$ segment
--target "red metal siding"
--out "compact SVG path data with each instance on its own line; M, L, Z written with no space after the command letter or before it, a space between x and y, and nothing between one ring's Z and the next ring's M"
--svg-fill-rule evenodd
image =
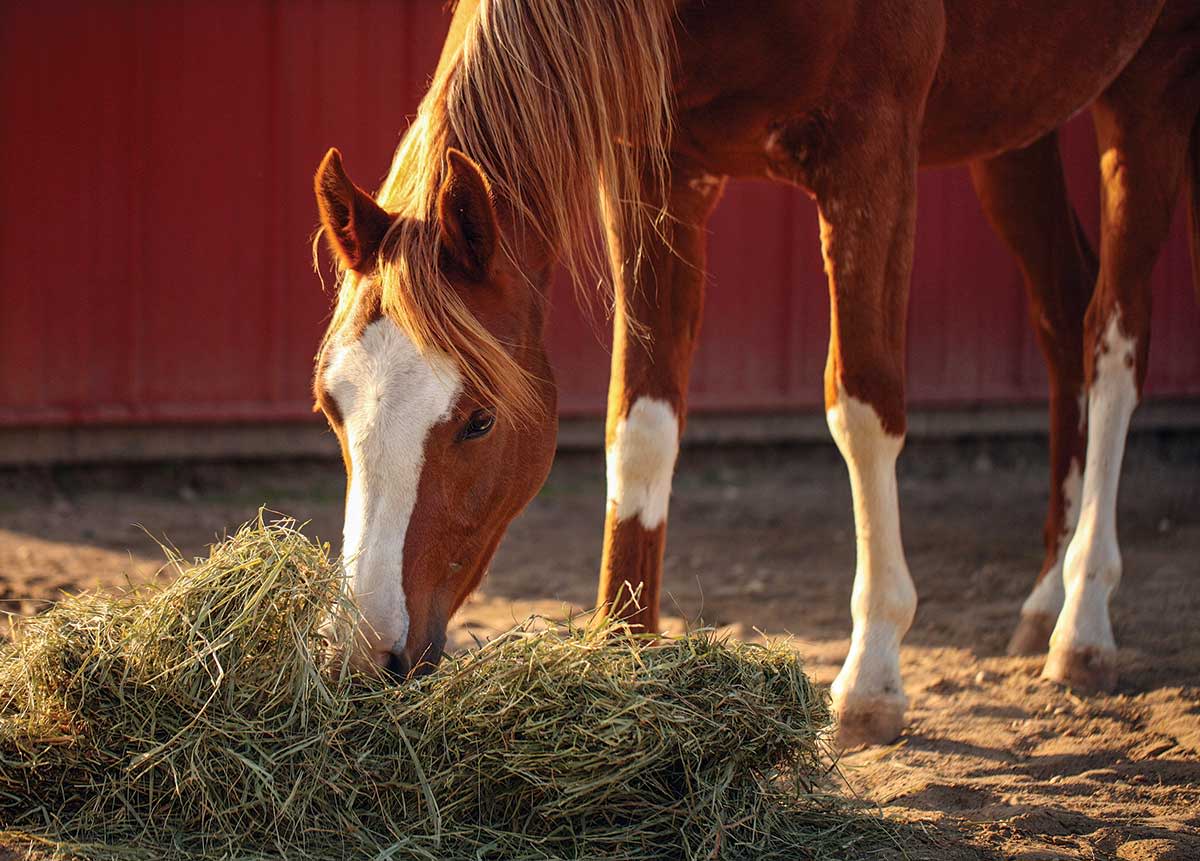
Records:
M0 9L0 154L5 169L0 191L0 426L310 418L310 362L330 304L310 270L308 240L315 221L309 178L326 147L337 144L362 185L377 184L434 66L447 22L440 0L290 0L5 4ZM797 409L818 406L829 318L813 207L800 193L779 187L746 182L733 187L712 221L712 281L702 343L693 377L693 404L705 410ZM982 404L1042 398L1045 378L1028 325L1018 269L986 226L962 169L924 173L910 328L910 395L915 404ZM1155 274L1155 308L1149 391L1158 396L1200 396L1200 316L1193 298L1182 215ZM597 323L580 316L568 289L555 290L552 345L565 413L594 413L602 408L608 366ZM1067 134L1066 153L1076 199L1093 231L1097 201L1094 146L1086 123L1075 122Z

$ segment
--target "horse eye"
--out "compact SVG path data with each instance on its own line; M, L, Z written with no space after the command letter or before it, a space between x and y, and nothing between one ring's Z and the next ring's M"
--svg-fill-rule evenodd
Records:
M483 437L491 431L495 423L495 417L493 413L487 410L482 409L474 411L460 433L460 440L468 440Z

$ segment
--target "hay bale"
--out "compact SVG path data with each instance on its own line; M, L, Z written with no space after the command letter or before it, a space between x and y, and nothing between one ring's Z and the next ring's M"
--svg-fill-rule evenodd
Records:
M188 567L174 556L178 579L130 598L76 597L25 623L16 642L0 650L0 825L70 854L107 857L466 858L507 859L826 858L867 857L890 844L885 828L818 789L829 766L824 746L830 718L826 696L810 683L790 650L720 641L708 630L662 641L616 638L604 627L524 626L444 665L421 681L400 686L375 674L355 674L328 653L317 629L330 611L349 622L356 611L343 597L338 564L287 520L265 523L261 516Z

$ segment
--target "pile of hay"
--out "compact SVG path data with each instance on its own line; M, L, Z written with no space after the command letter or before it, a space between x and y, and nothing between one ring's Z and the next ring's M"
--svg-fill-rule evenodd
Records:
M15 644L0 647L0 828L67 854L125 858L215 857L479 859L866 858L891 844L884 826L823 794L814 785L829 766L822 747L830 718L825 696L811 685L791 651L719 641L710 631L657 642L616 638L602 628L524 626L408 685L352 672L328 655L318 629L330 609L348 619L355 610L342 599L338 565L286 520L265 524L260 516L191 567L173 559L180 572L173 584L124 599L90 596L67 599L49 613L25 622Z

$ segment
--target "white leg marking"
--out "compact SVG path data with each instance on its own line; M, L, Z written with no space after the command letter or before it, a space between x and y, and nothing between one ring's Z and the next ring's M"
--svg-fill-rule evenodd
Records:
M1055 563L1038 582L1024 603L1021 610L1022 615L1041 615L1055 619L1062 609L1064 599L1063 564L1067 548L1079 521L1082 478L1078 462L1073 459L1062 486L1064 501L1064 518L1063 531L1058 537Z
M831 689L840 712L881 705L901 715L907 704L900 675L898 647L915 614L916 595L905 559L901 541L895 463L904 439L887 433L873 407L848 395L839 383L837 403L827 411L828 426L847 464L852 490L856 531L857 557L852 601L853 633L848 656Z
M449 358L422 355L403 330L386 317L368 325L359 340L337 347L325 371L324 384L341 412L352 467L345 516L343 550L349 584L370 627L364 634L375 661L386 661L387 651L403 649L408 633L409 621L403 584L403 552L407 526L415 505L424 458L425 440L430 429L448 416L461 389L459 373Z
M615 505L617 519L621 522L637 515L644 529L653 530L666 521L673 471L679 448L679 425L674 409L664 400L640 396L617 426L613 440L606 453L608 494L610 504Z
M1107 604L1121 577L1121 563L1116 531L1116 507L1118 484L1128 425L1137 401L1135 377L1136 343L1120 331L1118 313L1113 315L1099 344L1089 402L1088 441L1081 507L1077 528L1066 553L1063 569L1065 602L1051 638L1051 651L1093 649L1110 654L1116 649Z

